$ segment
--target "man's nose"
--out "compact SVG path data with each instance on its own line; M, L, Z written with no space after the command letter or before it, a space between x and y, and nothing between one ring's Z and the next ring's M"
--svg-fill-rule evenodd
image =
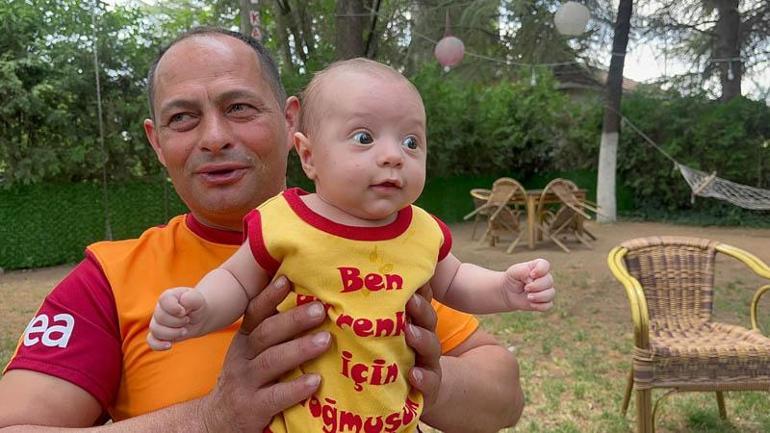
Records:
M203 128L200 144L202 150L215 153L233 146L231 142L232 138L231 131L228 122L221 116L214 114L205 117L201 125Z
M400 167L403 165L404 157L403 151L400 143L396 140L387 139L379 142L378 157L378 165L386 167Z

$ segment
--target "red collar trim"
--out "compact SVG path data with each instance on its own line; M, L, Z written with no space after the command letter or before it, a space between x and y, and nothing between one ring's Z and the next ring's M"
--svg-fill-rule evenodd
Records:
M215 243L231 245L239 245L243 243L244 237L242 232L238 231L224 230L211 227L205 225L196 219L192 213L188 213L185 217L185 224L193 233L207 241Z
M377 227L369 227L351 226L335 222L315 212L306 205L300 197L309 193L299 188L293 188L285 190L283 195L292 210L304 221L314 227L327 233L352 240L369 241L379 241L393 239L404 233L411 223L412 217L412 206L407 206L399 211L394 221L385 226Z

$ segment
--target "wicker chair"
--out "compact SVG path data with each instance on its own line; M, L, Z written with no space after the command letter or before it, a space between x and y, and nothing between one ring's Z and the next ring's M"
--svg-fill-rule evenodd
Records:
M756 274L770 280L770 268L756 257L740 249L711 240L680 237L650 237L626 241L610 251L608 261L612 273L624 286L630 303L634 329L635 345L631 370L622 406L622 414L627 412L632 389L636 389L638 433L654 432L654 420L658 404L662 398L676 391L715 391L721 418L726 418L723 391L758 390L770 391L770 339L762 335L757 324L757 307L760 296L770 289L770 285L761 286L755 293L750 308L752 329L712 321L712 315L715 256L717 252L732 256L745 264ZM653 388L669 388L669 392L663 395L652 408L652 392Z
M512 233L517 235L509 250L513 249L523 235L519 225L519 213L518 209L510 207L513 198L520 195L523 203L526 192L522 185L512 178L504 177L496 180L493 184L492 189L487 196L484 190L476 189L472 190L471 194L474 200L486 198L486 201L464 217L465 220L479 215L487 216L487 227L480 240L482 244L487 241L493 246L499 240L501 233ZM475 220L473 236L479 219Z
M474 210L463 218L466 220L472 217L474 218L474 222L471 240L475 239L477 228L480 222L487 219L492 212L491 208L485 207L489 199L491 192L491 190L483 188L475 188L470 190L470 194L474 204Z
M543 190L535 212L537 216L538 230L569 254L570 250L558 237L570 235L589 248L593 247L588 238L595 240L595 236L586 230L583 223L591 218L587 211L597 212L590 202L579 200L576 194L578 187L570 180L558 178L548 183ZM561 203L555 211L551 209L545 197L551 194L557 195Z

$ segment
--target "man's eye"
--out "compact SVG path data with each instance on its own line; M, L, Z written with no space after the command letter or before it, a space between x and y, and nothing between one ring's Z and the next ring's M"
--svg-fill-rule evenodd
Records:
M191 114L185 113L179 113L172 115L169 119L168 124L171 125L178 125L191 120L192 118Z
M416 150L418 147L418 142L416 137L412 136L408 136L402 141L402 145L411 150Z
M354 134L353 139L356 143L365 145L372 144L373 142L373 137L367 132L365 132L361 131L363 132L358 132Z
M240 117L253 115L255 113L255 109L251 105L243 103L235 103L230 106L228 110L229 113Z

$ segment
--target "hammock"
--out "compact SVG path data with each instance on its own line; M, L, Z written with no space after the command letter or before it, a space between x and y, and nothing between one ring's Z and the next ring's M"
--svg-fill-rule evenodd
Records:
M692 201L695 196L710 197L726 201L743 208L757 210L770 210L770 190L762 189L740 184L717 177L715 172L709 174L677 163L676 165L684 178L690 186L692 190Z
M631 121L621 114L622 120L651 145L673 162L691 188L691 202L694 202L695 196L708 197L719 199L743 208L755 210L770 210L770 190L748 186L717 177L716 172L708 173L691 168L681 164L668 154L651 139L634 125Z

